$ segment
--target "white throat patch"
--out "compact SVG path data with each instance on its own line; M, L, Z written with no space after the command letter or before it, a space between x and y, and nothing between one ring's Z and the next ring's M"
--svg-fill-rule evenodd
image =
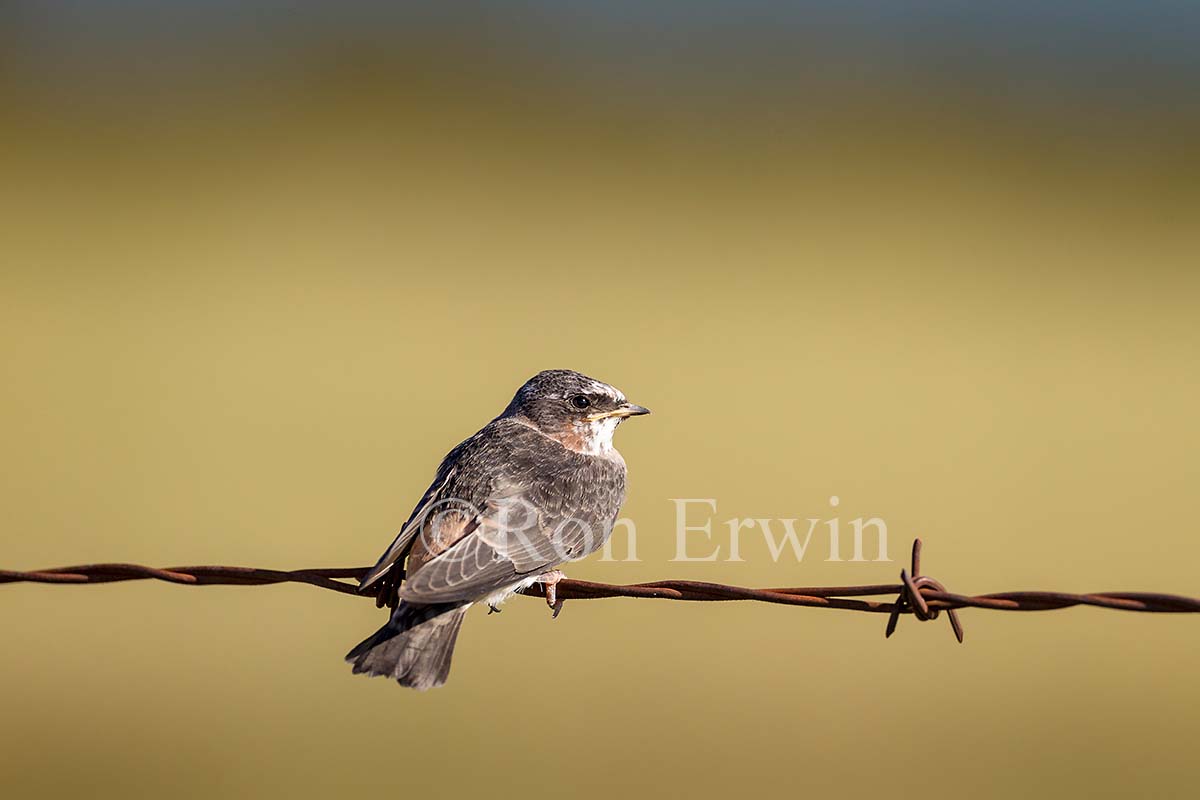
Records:
M597 421L576 423L573 427L578 437L573 443L578 452L595 456L605 456L614 453L613 441L614 433L621 420L617 417L608 417Z

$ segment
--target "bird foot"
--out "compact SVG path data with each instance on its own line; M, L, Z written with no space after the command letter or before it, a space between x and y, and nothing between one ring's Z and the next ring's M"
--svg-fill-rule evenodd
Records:
M546 601L552 612L552 619L557 618L563 607L565 600L561 599L557 597L556 589L557 583L565 578L565 574L557 570L553 570L540 576L536 581L544 585L545 597Z
M489 610L488 615L501 613L502 609L498 607L498 605L488 603Z

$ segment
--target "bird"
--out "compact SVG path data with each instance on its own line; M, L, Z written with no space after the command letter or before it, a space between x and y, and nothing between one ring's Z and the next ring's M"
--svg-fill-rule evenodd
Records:
M376 595L378 605L392 607L388 623L345 656L356 674L390 677L403 686L423 690L443 685L448 677L454 648L467 609L482 602L495 612L506 598L539 582L556 617L562 606L554 587L565 576L556 567L594 552L607 542L626 494L626 463L612 442L616 429L625 419L650 413L613 386L569 369L544 370L525 382L498 416L450 451L441 462L430 485L387 550L360 581L359 591Z

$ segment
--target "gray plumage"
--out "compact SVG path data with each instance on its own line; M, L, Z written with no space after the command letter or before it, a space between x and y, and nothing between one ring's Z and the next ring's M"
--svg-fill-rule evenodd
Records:
M648 411L630 403L615 388L567 369L542 372L523 385L502 414L451 451L442 462L432 483L391 546L362 581L362 589L373 587L384 596L397 590L400 601L386 626L346 655L357 673L389 676L406 686L423 689L444 684L462 618L472 602L498 603L511 593L540 579L555 580L554 566L587 556L606 542L625 496L625 463L610 441L621 420Z
M422 690L441 685L447 680L453 650L461 624L469 605L415 606L401 603L387 625L357 646L345 658L354 664L354 673L391 676L402 685Z

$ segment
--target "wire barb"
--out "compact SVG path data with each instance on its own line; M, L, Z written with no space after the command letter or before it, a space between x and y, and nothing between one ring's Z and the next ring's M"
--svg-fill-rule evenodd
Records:
M1056 610L1080 605L1118 610L1155 613L1200 613L1200 599L1170 594L1123 592L1081 594L1041 591L1006 592L972 596L948 592L942 583L921 573L921 540L913 542L911 570L901 570L901 583L823 587L753 588L684 580L671 580L629 585L619 585L564 579L555 584L557 601L623 597L697 602L744 601L889 614L885 635L893 635L901 615L909 614L922 621L934 620L945 610L957 641L963 642L963 630L956 610L974 608L1004 611L1033 611ZM356 581L368 572L368 567L307 569L287 571L233 566L201 566L160 568L124 563L102 563L28 571L0 570L0 583L91 584L151 579L187 586L218 585L267 585L285 583L301 583L349 595L371 598L381 605L395 605L398 585L360 592ZM545 598L545 587L536 583L521 593Z
M889 618L885 631L885 638L890 638L895 631L901 614L909 611L920 621L934 620L939 616L940 610L929 606L921 590L925 589L941 594L946 594L945 587L937 580L920 574L922 541L918 538L913 541L911 560L911 575L902 568L900 573L902 587ZM953 633L959 644L963 644L964 638L963 629L955 608L951 607L946 609Z

